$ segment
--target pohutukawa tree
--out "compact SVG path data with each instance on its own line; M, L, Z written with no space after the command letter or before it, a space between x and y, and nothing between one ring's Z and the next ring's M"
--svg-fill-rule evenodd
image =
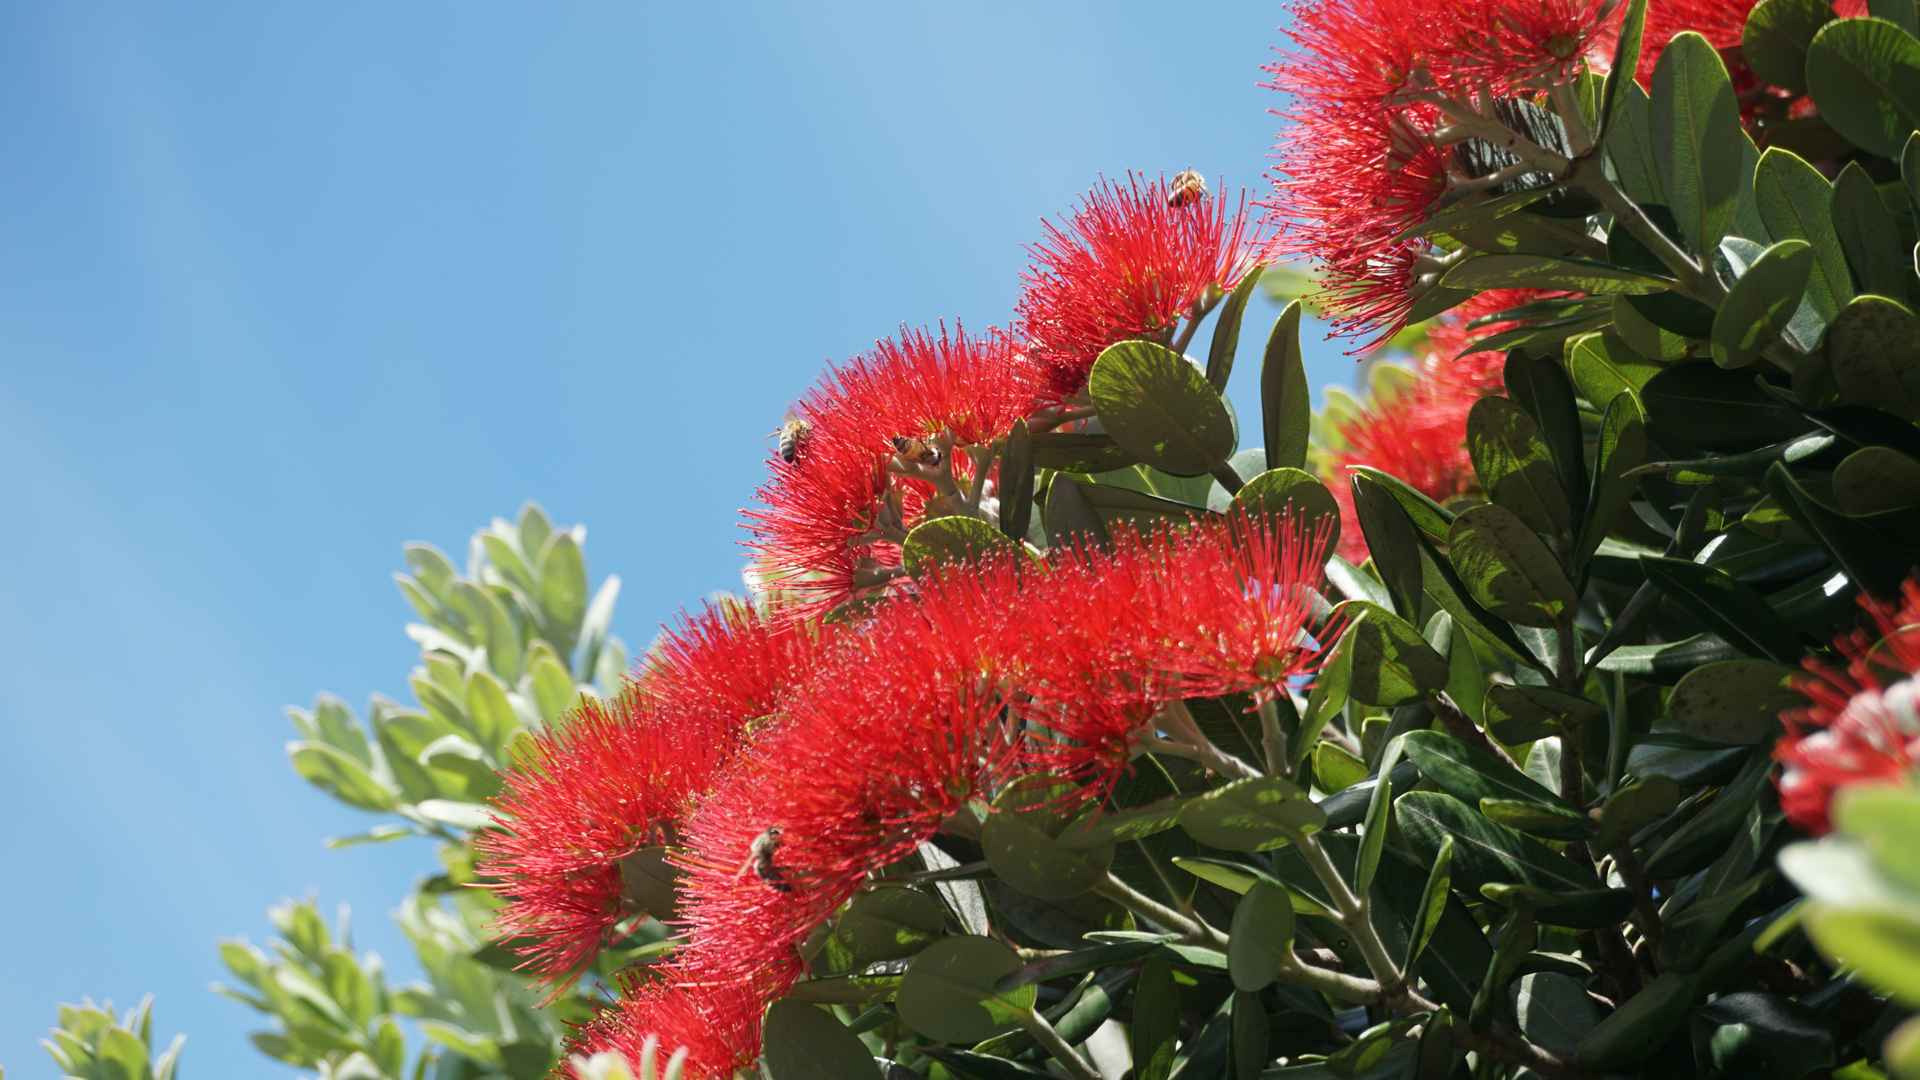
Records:
M1008 329L909 328L829 372L792 409L747 522L750 594L679 619L629 675L558 716L466 694L471 756L500 773L448 770L447 745L386 737L356 765L308 762L315 783L441 839L448 887L490 922L499 1002L556 1004L575 1024L533 1038L407 999L449 1075L621 1077L1280 1077L1920 1076L1920 869L1909 838L1920 825L1920 430L1920 247L1920 13L1913 1L1301 0L1269 72L1284 121L1271 188L1258 199L1192 173L1101 182L1038 242ZM565 559L549 612L545 518L498 531L466 583L435 567L409 594L432 622L422 704L491 669L515 703L544 692L513 649L552 634L566 696L603 662L580 657L586 578ZM1257 446L1224 398L1250 296L1280 259L1305 260L1319 284L1280 315L1261 360ZM1369 402L1333 390L1313 415L1296 335L1309 307L1372 362ZM327 1045L267 993L300 1063L399 1076L378 1007Z

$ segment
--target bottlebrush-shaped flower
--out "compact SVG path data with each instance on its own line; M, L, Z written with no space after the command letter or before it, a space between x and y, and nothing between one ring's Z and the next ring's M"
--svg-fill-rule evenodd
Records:
M1775 747L1774 756L1785 767L1777 781L1783 810L1792 822L1813 834L1829 830L1831 802L1840 791L1857 784L1898 783L1912 780L1920 766L1920 581L1908 580L1898 606L1862 597L1860 602L1874 622L1878 635L1857 629L1838 638L1833 645L1844 661L1839 667L1810 657L1802 664L1808 673L1795 684L1809 705L1782 715L1787 733Z
M1504 355L1497 351L1465 352L1473 342L1518 326L1518 322L1500 321L1474 327L1474 322L1529 302L1569 294L1535 290L1493 290L1481 294L1435 319L1428 332L1425 354L1415 368L1415 383L1384 401L1374 401L1356 415L1342 418L1332 426L1338 448L1325 460L1323 474L1342 511L1340 554L1355 563L1367 557L1366 543L1354 509L1350 481L1352 466L1371 466L1398 478L1439 502L1471 492L1477 483L1466 441L1466 421L1475 401L1502 388Z
M683 1080L732 1080L738 1071L753 1067L761 1054L761 1017L770 995L764 989L748 984L715 980L677 958L642 980L627 980L619 1003L577 1031L568 1054L586 1056L612 1052L637 1065L653 1040L655 1059L662 1068L676 1052L684 1051Z
M1014 607L1006 599L1018 572L1009 560L921 581L915 595L895 596L874 609L788 698L781 714L718 780L685 827L682 919L687 937L717 978L765 981L791 965L797 946L847 899L869 874L911 853L969 799L989 793L1012 777L1015 749L1000 697L1016 635L1007 628Z
M772 460L773 477L757 493L762 506L745 512L760 568L774 583L800 597L794 616L815 614L893 579L899 573L899 545L907 530L928 514L960 512L967 495L960 487L972 479L972 460L954 450L987 444L1007 434L1014 422L1032 411L1042 393L1043 374L1003 331L971 337L959 326L950 334L943 325L937 333L909 329L831 372L805 396L797 411L807 430L792 463Z
M584 697L565 725L536 735L531 762L506 774L506 789L495 801L500 829L475 834L482 872L506 902L497 922L506 937L522 940L523 967L558 994L598 954L621 921L638 913L626 904L619 862L642 848L671 841L691 802L735 752L748 723L771 712L780 690L803 669L815 641L799 629L771 625L743 605L728 605L686 620L666 635L648 667L609 702Z
M1253 267L1271 256L1257 226L1248 220L1246 194L1173 199L1168 183L1129 173L1126 183L1103 182L1084 197L1080 206L1063 225L1043 221L1044 239L1028 248L1033 261L1023 276L1024 290L1018 304L1018 327L1033 355L1047 367L1052 398L1060 400L1079 392L1101 350L1124 339L1163 337L1209 295L1233 289Z

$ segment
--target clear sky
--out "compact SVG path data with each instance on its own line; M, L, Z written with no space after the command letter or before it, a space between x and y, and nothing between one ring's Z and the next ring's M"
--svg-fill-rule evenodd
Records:
M587 522L590 573L624 577L617 629L639 646L677 606L739 581L737 512L757 482L769 429L827 361L856 353L903 322L1004 323L1040 217L1062 213L1101 174L1184 169L1258 185L1273 135L1272 93L1256 88L1282 9L1273 0L1190 5L1156 2L507 5L469 2L112 4L0 4L0 657L0 924L9 929L0 995L0 1064L19 1079L52 1073L36 1043L62 1000L157 993L156 1035L186 1031L188 1080L272 1074L245 1041L252 1015L210 993L219 936L267 936L264 908L289 894L354 905L359 939L405 976L411 963L386 914L433 857L424 841L329 853L320 841L371 823L303 786L286 765L284 707L330 689L362 709L370 692L406 698L408 610L390 582L404 539L427 539L458 556L474 528L534 497L563 522ZM1262 301L1250 314L1233 391L1249 421L1259 347L1276 311ZM1315 339L1308 349L1316 383L1350 378L1347 360Z

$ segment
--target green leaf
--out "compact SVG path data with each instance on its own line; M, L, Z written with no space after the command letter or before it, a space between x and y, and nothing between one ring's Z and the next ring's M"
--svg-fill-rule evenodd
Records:
M1618 102L1622 96L1622 84L1633 82L1642 51L1647 5L1647 0L1630 0L1604 84L1596 129L1600 141L1604 142Z
M1276 321L1265 351L1260 381L1264 443L1268 469L1305 467L1312 416L1310 396L1299 339L1300 302L1296 300L1288 304Z
M1264 265L1256 265L1241 281L1226 298L1216 320L1210 344L1205 375L1207 380L1219 394L1224 395L1235 358L1243 318L1247 304L1265 269Z
M1089 377L1088 391L1104 428L1114 441L1139 460L1174 475L1200 475L1226 460L1234 450L1233 422L1221 397L1194 366L1177 353L1154 343L1134 340L1118 343L1102 352Z
M1830 0L1761 0L1748 15L1741 42L1741 55L1759 77L1773 85L1798 93L1806 91L1806 65L1809 46L1818 31L1834 15Z
M1621 188L1633 199L1641 205L1666 203L1665 187L1655 149L1651 102L1648 95L1632 77L1617 81L1618 93L1613 106L1612 119L1603 137L1608 158L1614 166Z
M507 741L522 725L510 702L505 689L489 672L475 671L469 676L466 688L467 715L471 720L473 734L482 747L497 754Z
M1668 1037L1686 1022L1690 1006L1698 994L1694 975L1666 971L1659 975L1587 1033L1574 1053L1573 1060L1582 1067L1613 1071L1642 1062L1660 1050Z
M1069 846L1057 839L1073 826L1048 805L1051 799L1064 795L1064 790L1036 775L1008 787L996 799L981 828L981 845L989 864L1002 882L1023 893L1043 900L1064 900L1085 893L1105 876L1115 854L1111 841L1078 847Z
M1442 836L1432 859L1430 869L1416 909L1417 914L1410 933L1402 970L1412 971L1430 941L1446 907L1451 881L1451 863L1455 845L1452 836Z
M1890 536L1860 520L1845 517L1816 499L1782 463L1774 463L1765 476L1766 489L1777 504L1786 509L1794 521L1814 535L1839 563L1853 582L1870 592L1886 592L1896 588L1911 566L1910 547L1895 542Z
M1742 773L1729 783L1706 808L1695 813L1665 837L1645 860L1648 873L1656 878L1677 877L1708 865L1726 846L1729 839L1736 833L1764 786L1771 769L1771 761L1763 755L1750 753Z
M1347 628L1338 646L1348 662L1346 691L1350 698L1370 705L1393 706L1416 701L1446 685L1448 664L1425 640L1413 626L1383 607L1363 601L1348 601L1336 608L1335 625L1344 617Z
M1834 823L1840 831L1866 847L1877 870L1908 889L1920 890L1920 849L1913 844L1914 837L1920 834L1920 798L1910 786L1860 783L1843 789L1835 799L1832 810Z
M1797 636L1773 611L1761 595L1715 568L1683 560L1643 555L1639 565L1656 588L1702 620L1713 631L1744 650L1784 662L1794 660L1803 652Z
M1920 126L1920 41L1897 25L1878 18L1835 19L1817 33L1808 48L1806 68L1808 90L1825 122L1855 145L1887 159L1898 159L1911 133Z
M1628 843L1640 828L1663 817L1674 809L1682 795L1682 789L1676 781L1664 776L1649 776L1615 791L1600 807L1599 833L1593 838L1596 850L1610 851Z
M1719 744L1751 744L1769 741L1782 732L1781 711L1803 705L1805 700L1792 688L1797 670L1766 660L1742 658L1703 665L1685 673L1668 698L1665 728Z
M1439 731L1423 730L1408 733L1401 738L1405 754L1420 770L1423 777L1437 788L1469 804L1488 798L1514 800L1552 807L1561 804L1555 793L1534 781L1489 751Z
M1449 559L1473 599L1491 613L1518 626L1551 627L1576 607L1579 599L1559 562L1535 532L1519 516L1500 505L1482 504L1463 511L1453 524L1449 541Z
M1858 291L1905 299L1913 289L1914 275L1910 254L1902 238L1902 229L1871 178L1857 162L1850 162L1835 179L1830 210L1833 224Z
M1809 274L1815 269L1813 250L1804 240L1784 239L1769 247L1735 284L1715 317L1712 334L1712 346L1715 362L1723 367L1739 367L1754 364L1766 347L1779 341L1808 289Z
M1811 246L1812 262L1806 286L1806 298L1815 313L1828 321L1854 294L1844 252L1830 214L1832 188L1819 171L1799 156L1778 147L1771 147L1760 156L1754 179L1755 194L1760 214L1772 236L1780 240L1796 239L1805 241Z
M1682 364L1668 367L1643 386L1640 396L1649 418L1651 439L1668 450L1686 446L1718 451L1744 451L1794 439L1806 433L1811 425L1802 414L1758 389L1751 373L1724 371L1706 364Z
M1257 1080L1264 1075L1263 1067L1270 1058L1270 1020L1261 994L1236 992L1231 1000L1231 1076L1236 1080Z
M398 804L398 793L379 781L357 759L330 746L312 742L293 742L288 745L288 753L295 771L310 783L346 803L367 810L382 811L394 809Z
M1134 465L1133 458L1107 435L1102 433L1052 431L1032 434L1034 463L1037 467L1084 473L1101 473Z
M1020 968L1019 957L1005 945L985 937L963 935L941 939L919 953L910 964L899 986L896 1001L901 1020L921 1035L940 1042L972 1044L1021 1026L1021 1018L1033 1008L1037 992L1032 984L1003 991L996 988L1001 979Z
M1293 904L1284 888L1262 881L1256 881L1236 905L1232 919L1228 949L1229 972L1235 987L1244 992L1258 992L1274 981L1291 955L1294 926Z
M985 521L971 517L952 515L930 519L914 527L908 534L902 548L904 565L916 578L943 566L977 562L1000 553L1020 550L1017 544Z
M1340 509L1329 491L1311 474L1297 468L1281 467L1263 472L1249 480L1233 498L1233 505L1244 509L1250 514L1262 514L1291 521L1309 537L1322 527L1328 530L1328 551L1337 545L1340 526Z
M1824 344L1826 360L1843 401L1866 405L1908 420L1920 420L1920 317L1894 299L1862 294L1846 306L1829 327Z
M1839 963L1852 968L1856 978L1873 988L1890 995L1909 1007L1920 1005L1920 918L1907 908L1844 907L1818 903L1807 912L1803 926L1819 950Z
M656 845L635 850L618 861L623 894L629 906L663 920L676 917L678 911L678 897L682 871L667 859L667 847Z
M1428 539L1438 543L1445 543L1454 514L1397 477L1366 466L1355 466L1350 469L1354 477L1363 477L1384 489L1402 509L1418 531Z
M874 1058L860 1039L829 1012L818 1006L783 1000L770 1006L764 1020L765 1069L772 1080L847 1080L880 1077Z
M1567 493L1576 523L1588 499L1588 477L1583 457L1583 439L1575 395L1575 388L1562 364L1557 359L1517 350L1509 354L1502 374L1509 397L1535 420L1542 438L1549 450L1555 471L1563 491Z
M1105 524L1087 497L1087 486L1067 475L1055 474L1049 482L1042 516L1051 546L1060 546L1073 543L1077 537L1104 547L1110 542Z
M1313 774L1317 785L1320 789L1330 794L1343 790L1366 778L1368 774L1365 762L1337 744L1322 740L1315 744L1312 754L1314 766Z
M1354 475L1350 481L1355 513L1366 539L1369 557L1387 590L1395 612L1418 613L1423 589L1419 538L1410 518L1381 483L1369 476Z
M1587 816L1567 808L1538 802L1495 798L1483 798L1478 801L1478 808L1487 820L1525 834L1553 839L1585 839L1592 834L1592 825Z
M1856 517L1920 506L1920 461L1901 452L1884 446L1868 446L1857 450L1840 463L1832 476L1835 501L1842 512Z
M1474 403L1467 419L1467 446L1482 488L1495 503L1513 512L1532 530L1547 536L1569 535L1571 516L1566 493L1558 481L1552 456L1535 423L1519 406L1504 397L1488 396Z
M1822 1015L1792 999L1759 992L1743 991L1720 996L1694 1013L1692 1031L1696 1061L1715 1075L1749 1077L1759 1080L1795 1080L1812 1075L1830 1075L1835 1061L1835 1036Z
M561 724L569 710L578 705L581 695L571 676L559 662L546 655L539 655L529 664L532 695L543 722L552 727Z
M1592 295L1628 295L1661 292L1674 286L1673 279L1590 259L1507 253L1475 255L1449 269L1440 281L1443 287L1465 291L1482 291L1507 288L1562 289L1580 291Z
M1444 839L1454 840L1453 874L1474 889L1486 883L1516 882L1551 891L1585 891L1600 887L1592 871L1541 843L1514 830L1491 823L1473 809L1449 795L1437 792L1414 791L1400 797L1395 804L1395 820L1410 846L1425 860L1435 857Z
M575 537L570 533L563 532L552 535L539 557L539 599L542 609L551 625L565 632L565 641L570 645L587 609L589 585L583 553Z
M1155 957L1142 965L1134 994L1133 1022L1127 1031L1136 1080L1168 1080L1171 1074L1178 1046L1180 1015L1178 992L1169 961Z
M1486 688L1486 726L1496 739L1511 746L1605 721L1606 714L1603 708L1582 697L1544 687L1498 684Z
M1024 419L1018 419L1006 439L1002 453L999 477L999 525L1003 534L1017 542L1024 542L1031 520L1035 482L1034 440Z
M1711 253L1730 229L1745 178L1740 169L1743 136L1736 97L1720 55L1704 37L1690 31L1678 35L1664 47L1653 75L1651 92L1653 141L1667 196L1667 204L1679 226L1682 240L1696 253Z
M1181 827L1198 842L1223 850L1247 852L1263 851L1286 846L1294 835L1316 832L1324 825L1325 815L1299 786L1279 777L1234 780L1187 802L1180 814Z
M1603 1013L1579 981L1566 975L1552 972L1537 972L1521 976L1512 988L1515 1018L1527 1040L1557 1055L1567 1056L1601 1020Z
M1567 368L1576 388L1583 397L1597 408L1603 407L1621 392L1637 393L1664 366L1643 358L1612 331L1601 333L1589 333L1568 339L1565 346Z
M1363 895L1370 889L1376 875L1389 829L1394 785L1392 776L1395 766L1404 752L1404 738L1397 738L1388 744L1381 756L1376 782L1368 803L1360 843L1356 854L1354 881L1356 890Z
M946 930L945 906L935 897L915 889L895 886L885 886L858 893L836 920L828 947L839 955L839 970L856 971L870 964L912 956L940 937Z

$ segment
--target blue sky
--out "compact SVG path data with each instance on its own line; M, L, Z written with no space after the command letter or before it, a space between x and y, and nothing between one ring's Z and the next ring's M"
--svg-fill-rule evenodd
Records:
M353 904L360 943L409 968L386 913L433 856L424 842L327 852L320 840L370 823L303 786L286 765L284 708L329 689L363 709L370 692L402 697L414 654L390 575L408 538L461 552L471 531L534 497L562 521L588 523L590 572L624 577L617 630L642 645L676 606L738 582L737 511L757 481L769 429L827 361L856 353L903 322L1007 320L1028 242L1100 175L1185 168L1257 185L1273 135L1272 95L1256 87L1281 11L1275 2L1163 3L721 5L627 3L534 8L452 2L115 4L0 5L0 457L7 480L0 526L0 814L8 977L0 981L0 1065L22 1078L52 1071L36 1044L61 1000L158 994L156 1031L188 1033L188 1078L269 1073L245 1041L252 1017L210 993L219 936L267 936L264 908L290 894ZM1234 392L1249 419L1259 346L1276 311L1262 302L1250 313ZM1351 377L1337 349L1309 342L1315 382Z

